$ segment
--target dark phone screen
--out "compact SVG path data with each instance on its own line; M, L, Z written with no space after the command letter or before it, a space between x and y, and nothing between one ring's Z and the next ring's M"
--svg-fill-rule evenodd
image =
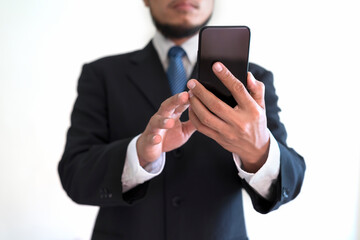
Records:
M234 108L237 104L230 92L215 75L212 70L212 65L217 61L222 62L232 73L239 80L246 86L247 79L250 36L250 28L243 26L236 26L232 27L205 27L200 31L199 42L199 50L198 54L199 62L199 80L208 90L212 92L223 101Z

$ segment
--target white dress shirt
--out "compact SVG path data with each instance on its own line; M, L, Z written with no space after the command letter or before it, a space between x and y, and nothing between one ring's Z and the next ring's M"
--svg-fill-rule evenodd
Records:
M270 188L272 184L278 177L280 169L280 151L277 142L270 132L270 147L268 157L264 165L255 173L249 173L244 171L241 167L241 159L235 154L233 154L234 164L238 170L239 176L247 181L251 187L267 200L271 195ZM122 180L123 192L125 192L155 177L161 173L164 167L166 160L166 154L163 152L159 159L149 164L144 169L140 166L136 148L136 142L139 136L137 136L129 143L122 176ZM183 59L184 66L189 77L197 61L198 35L195 35L183 44L181 47L185 50L186 54ZM167 39L157 31L152 41L158 54L165 71L169 65L167 55L168 51L174 44L173 42Z

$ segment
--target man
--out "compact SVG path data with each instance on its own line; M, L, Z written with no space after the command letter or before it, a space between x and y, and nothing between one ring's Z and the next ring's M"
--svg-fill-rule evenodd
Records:
M144 0L145 5L149 8L154 22L158 30L154 38L144 49L126 54L104 58L85 65L79 80L78 95L72 115L72 120L63 157L59 165L59 172L64 189L75 202L100 206L92 238L93 239L247 239L242 204L242 188L246 189L256 210L262 213L266 213L295 198L300 191L305 169L304 159L286 145L286 130L279 120L277 101L271 73L254 64L250 64L247 82L249 92L220 62L213 64L213 71L232 93L238 104L232 109L209 92L195 79L188 80L187 86L190 90L172 94L166 73L172 64L167 56L168 50L175 45L183 48L186 54L182 59L189 78L196 73L197 32L208 22L213 10L214 0Z

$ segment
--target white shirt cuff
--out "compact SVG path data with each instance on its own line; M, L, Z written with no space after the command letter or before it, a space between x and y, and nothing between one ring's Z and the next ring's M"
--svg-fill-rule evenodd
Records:
M278 144L276 140L273 136L269 130L270 136L270 145L268 157L264 165L255 173L249 173L245 171L241 168L241 161L238 155L233 154L233 158L236 166L239 172L239 176L247 181L252 188L262 196L267 199L270 199L271 195L271 186L276 180L279 174L280 170L280 150Z
M136 148L136 144L137 140L140 135L139 135L132 139L128 146L122 176L122 181L123 193L153 178L161 173L164 167L165 163L165 153L163 153L157 160L153 162L148 164L145 168L141 167L138 157Z

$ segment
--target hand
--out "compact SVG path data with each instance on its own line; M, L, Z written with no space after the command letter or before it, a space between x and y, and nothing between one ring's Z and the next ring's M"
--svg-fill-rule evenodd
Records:
M156 113L150 119L144 132L140 136L137 141L136 146L140 164L143 167L159 158L161 154L175 149L183 145L191 136L196 130L191 121L183 122L180 121L180 117L184 111L189 107L189 96L187 92L182 92L171 97L164 101Z
M237 106L233 108L222 101L209 91L195 79L190 80L187 85L189 89L190 101L189 118L198 131L213 139L227 150L238 155L242 161L242 168L246 171L255 173L264 164L267 158L269 149L270 139L269 131L267 129L267 122L265 108L265 99L264 101L265 88L263 83L256 80L251 73L248 73L247 80L247 86L250 92L248 92L243 84L237 79L232 74L222 63L218 62L213 65L213 70L215 74L229 90L237 102Z

